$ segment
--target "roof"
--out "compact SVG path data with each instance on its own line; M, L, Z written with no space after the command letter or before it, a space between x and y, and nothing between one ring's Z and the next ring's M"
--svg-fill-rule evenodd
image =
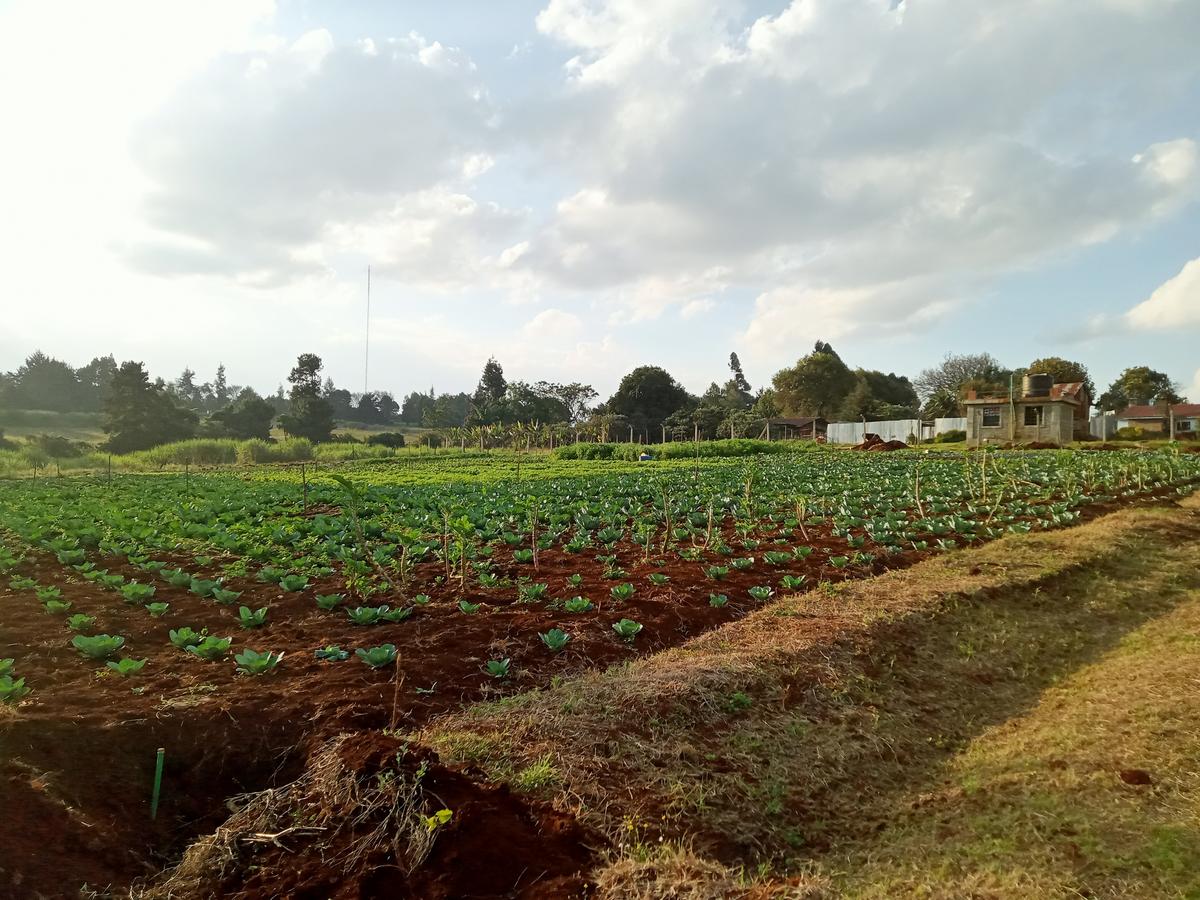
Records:
M1035 396L1015 395L1011 400L1017 404L1026 403L1043 403L1048 401L1068 402L1077 405L1081 404L1087 393L1083 383L1079 382L1072 383L1060 383L1052 385L1049 395ZM984 404L993 405L997 403L1008 403L1011 399L1006 395L995 395L987 397L979 397L975 395L975 390L970 390L967 394L964 404Z
M1086 395L1084 383L1080 382L1073 383L1062 383L1053 385L1051 389L1051 398L1068 397L1080 400L1082 396Z
M826 424L826 419L818 417L776 417L765 419L767 423L773 425L785 425L797 427L805 427L811 425L815 422L821 424Z
M1161 419L1167 417L1168 413L1164 406L1146 405L1132 405L1117 413L1117 419ZM1194 417L1200 417L1200 404L1181 403L1172 405L1169 410L1177 417L1189 418Z
M1017 405L1038 405L1048 403L1062 403L1077 406L1081 403L1077 397L1064 395L1055 395L1053 391L1047 396L1014 397L1013 402ZM994 396L992 397L969 397L963 401L964 405L1006 405L1010 402L1008 396Z

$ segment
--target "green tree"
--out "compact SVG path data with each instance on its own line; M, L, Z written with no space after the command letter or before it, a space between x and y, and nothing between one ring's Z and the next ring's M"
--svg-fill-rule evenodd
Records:
M289 412L279 417L280 426L291 436L306 438L314 442L329 441L334 425L333 407L321 394L321 380L320 373L323 366L321 358L314 354L302 354L289 374L288 381L292 386L289 393Z
M923 370L913 383L917 393L924 404L923 414L927 417L954 415L962 415L964 410L962 403L967 392L972 389L983 392L993 391L1007 393L1012 372L1004 367L996 358L987 353L972 354L947 354L938 366Z
M17 408L68 411L86 408L78 375L71 366L38 350L28 357L12 376L12 386L9 392L12 404Z
M93 358L87 365L77 370L76 374L78 379L83 402L81 406L88 411L100 411L110 383L117 370L117 363L111 354L106 356Z
M622 379L617 390L604 406L605 414L626 417L636 430L653 438L670 415L688 404L691 399L687 391L663 368L649 365L636 368Z
M1096 405L1102 410L1120 410L1131 405L1159 405L1182 403L1182 397L1179 392L1179 386L1172 381L1168 375L1145 366L1138 366L1125 369L1097 401Z
M1047 374L1052 376L1055 384L1082 382L1089 398L1095 398L1095 388L1087 369L1083 364L1058 357L1045 357L1033 361L1025 371L1017 370L1013 376L1023 376L1027 374Z
M869 419L876 420L916 418L920 404L915 390L907 377L862 368L854 370L855 384L841 405L838 416L851 420Z
M125 453L149 448L159 444L182 440L194 436L198 419L196 412L179 407L165 390L151 383L142 362L127 361L121 364L111 381L104 406L105 418L104 431L110 435L107 446L113 453Z
M795 366L781 370L773 378L776 398L786 415L833 416L855 385L855 376L829 344L817 341L811 353L799 360Z
M234 401L211 415L209 421L214 426L211 430L222 435L239 439L269 439L271 424L276 414L274 406L262 398L252 388L244 388Z

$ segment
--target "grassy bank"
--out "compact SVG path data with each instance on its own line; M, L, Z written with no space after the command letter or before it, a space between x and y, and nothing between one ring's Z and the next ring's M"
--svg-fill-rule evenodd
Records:
M908 570L787 599L668 653L453 716L415 736L449 758L480 767L493 778L549 798L609 835L618 853L598 877L609 897L814 896L1058 897L1075 896L1196 897L1200 851L1194 771L1200 752L1200 697L1194 687L1200 644L1199 504L1193 496L1183 507L1127 510L1063 532L1013 537L925 562ZM1150 785L1127 784L1121 773L1149 772Z

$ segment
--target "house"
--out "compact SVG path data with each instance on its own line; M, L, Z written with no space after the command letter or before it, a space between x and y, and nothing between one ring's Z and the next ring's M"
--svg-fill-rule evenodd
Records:
M969 391L965 401L967 426L967 445L975 447L990 444L1038 442L1062 445L1074 440L1080 427L1086 432L1088 424L1087 411L1091 401L1081 383L1054 384L1051 375L1035 374L1023 377L1020 395L979 397L975 391Z
M1144 432L1160 434L1166 436L1173 420L1174 424L1174 435L1189 437L1200 436L1200 404L1181 403L1169 406L1165 404L1155 405L1132 405L1117 413L1117 428L1135 427Z

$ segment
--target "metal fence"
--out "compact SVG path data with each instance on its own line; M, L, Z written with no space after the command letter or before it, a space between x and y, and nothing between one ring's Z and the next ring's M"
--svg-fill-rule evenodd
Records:
M917 419L860 422L830 423L827 427L827 439L829 443L842 444L856 444L861 442L866 433L878 434L885 441L895 440L908 442L912 436L927 440L948 431L966 429L966 417L936 418L932 425Z

